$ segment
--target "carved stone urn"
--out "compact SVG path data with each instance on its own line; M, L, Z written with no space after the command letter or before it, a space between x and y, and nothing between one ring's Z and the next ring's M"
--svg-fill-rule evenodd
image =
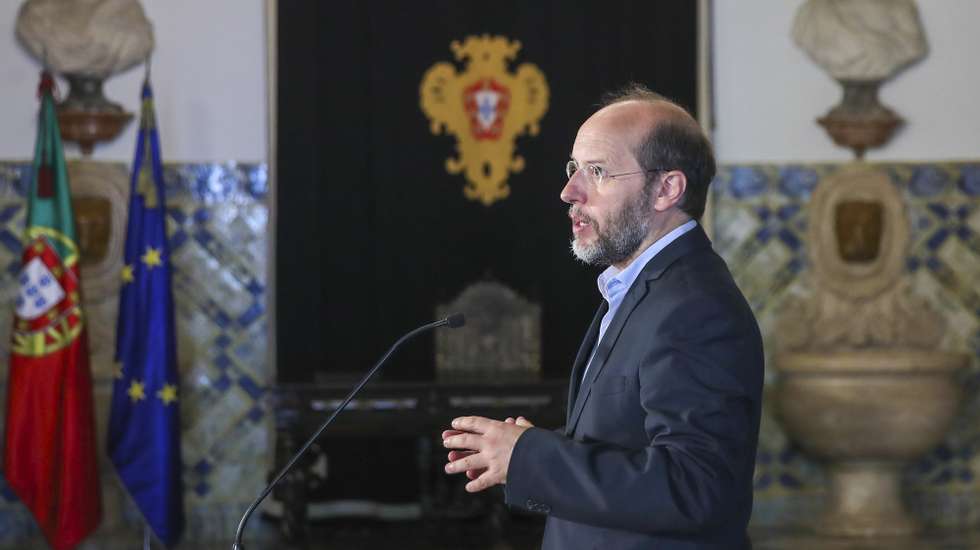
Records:
M914 0L806 0L797 11L792 32L794 40L811 58L843 87L842 101L817 120L837 144L852 149L860 160L867 149L884 145L903 122L902 118L878 100L878 90L881 84L926 55L928 49L922 24Z
M825 464L830 481L826 512L812 525L817 532L837 536L904 536L919 532L920 524L908 514L901 496L902 469L940 443L955 416L961 396L953 374L968 363L968 355L937 351L943 330L943 320L925 301L915 297L903 275L909 229L901 196L883 172L856 164L821 183L810 202L808 243L812 272L813 294L787 302L781 311L781 351L776 355L778 411L787 433L805 451Z
M59 123L63 140L78 142L84 155L90 156L96 143L112 140L119 135L132 118L122 107L106 98L102 92L105 79L147 59L153 48L153 29L138 0L24 0L17 17L16 32L23 46L47 68L65 77L70 85L69 95L57 105Z

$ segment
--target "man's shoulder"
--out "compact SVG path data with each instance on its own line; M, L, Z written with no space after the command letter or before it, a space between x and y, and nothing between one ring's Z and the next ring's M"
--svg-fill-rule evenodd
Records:
M678 257L665 268L658 278L657 283L666 287L680 287L689 291L699 293L704 291L737 289L733 278L726 262L709 246L693 249Z
M747 301L734 279L724 260L709 247L693 251L679 258L669 266L657 280L653 281L646 306L660 311L663 316L686 310L688 318L694 310L736 313L738 316L751 315L751 311Z

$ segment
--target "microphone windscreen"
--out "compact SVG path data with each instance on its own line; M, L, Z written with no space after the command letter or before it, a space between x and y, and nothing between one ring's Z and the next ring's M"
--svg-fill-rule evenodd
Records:
M447 324L449 328L457 328L463 326L465 323L465 319L463 314L459 313L455 313L447 317Z

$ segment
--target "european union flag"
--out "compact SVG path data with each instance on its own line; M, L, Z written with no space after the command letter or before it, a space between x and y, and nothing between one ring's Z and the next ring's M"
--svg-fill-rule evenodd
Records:
M141 121L131 179L131 192L118 318L116 355L117 369L112 398L108 434L108 452L121 480L159 540L170 547L177 542L184 524L181 467L178 376L169 251L166 233L165 206L158 133L156 128L151 87L148 81L143 84Z

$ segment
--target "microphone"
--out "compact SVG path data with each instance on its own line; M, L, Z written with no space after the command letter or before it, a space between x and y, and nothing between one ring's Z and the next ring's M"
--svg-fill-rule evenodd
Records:
M397 340L375 365L360 381L336 409L293 457L289 461L246 510L238 526L232 550L244 550L242 543L243 534L247 521L258 506L271 492L274 488L285 476L308 449L362 388L382 366L392 354L399 347L406 341L424 332L444 326L451 328L458 328L465 324L464 314L456 313L441 320L430 323L417 328L407 333Z

